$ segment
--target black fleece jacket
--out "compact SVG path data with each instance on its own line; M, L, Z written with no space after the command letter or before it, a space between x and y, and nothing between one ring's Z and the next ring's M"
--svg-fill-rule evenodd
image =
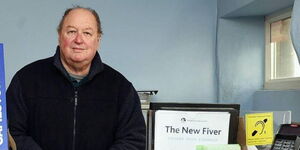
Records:
M61 64L58 47L55 55L49 58L37 61L26 66L17 72L13 78L7 91L7 105L9 125L9 129L16 142L18 150L119 150L145 150L145 122L141 111L139 98L132 84L124 77L116 71L102 62L98 53L93 60L90 71L83 83L78 87L73 86L68 74Z

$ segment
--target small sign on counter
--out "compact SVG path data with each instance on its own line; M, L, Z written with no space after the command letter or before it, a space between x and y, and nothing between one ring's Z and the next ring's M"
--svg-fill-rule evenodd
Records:
M272 144L274 136L273 133L273 113L271 112L267 112L269 113L259 113L247 114L245 115L246 127L246 145L265 145Z

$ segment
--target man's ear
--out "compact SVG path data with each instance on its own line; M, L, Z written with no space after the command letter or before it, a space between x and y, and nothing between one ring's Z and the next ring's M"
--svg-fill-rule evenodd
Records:
M99 33L97 39L99 42L100 42L102 38L102 37Z
M102 36L100 35L98 35L97 40L98 40L98 44L97 51L99 51L101 46L101 42Z
M58 39L57 37L58 41L59 45L60 43L61 38L60 40L61 37L61 32L57 31L57 33Z

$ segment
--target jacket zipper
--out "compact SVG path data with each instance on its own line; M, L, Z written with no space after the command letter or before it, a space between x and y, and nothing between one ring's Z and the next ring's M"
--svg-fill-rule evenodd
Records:
M76 114L77 110L76 112L77 107L78 95L78 91L79 90L75 89L74 102L74 111L73 126L73 145L72 150L75 150L75 144L76 142L75 143L76 139Z

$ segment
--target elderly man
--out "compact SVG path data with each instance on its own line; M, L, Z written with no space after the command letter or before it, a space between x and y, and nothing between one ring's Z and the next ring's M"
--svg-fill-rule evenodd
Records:
M124 150L145 150L145 123L141 110L138 96L134 88L130 82L118 72L102 62L98 53L102 33L100 20L98 14L90 8L74 7L66 10L58 27L59 45L54 56L46 59L36 61L19 70L13 78L7 91L7 99L9 126L10 131L16 142L18 150Z

